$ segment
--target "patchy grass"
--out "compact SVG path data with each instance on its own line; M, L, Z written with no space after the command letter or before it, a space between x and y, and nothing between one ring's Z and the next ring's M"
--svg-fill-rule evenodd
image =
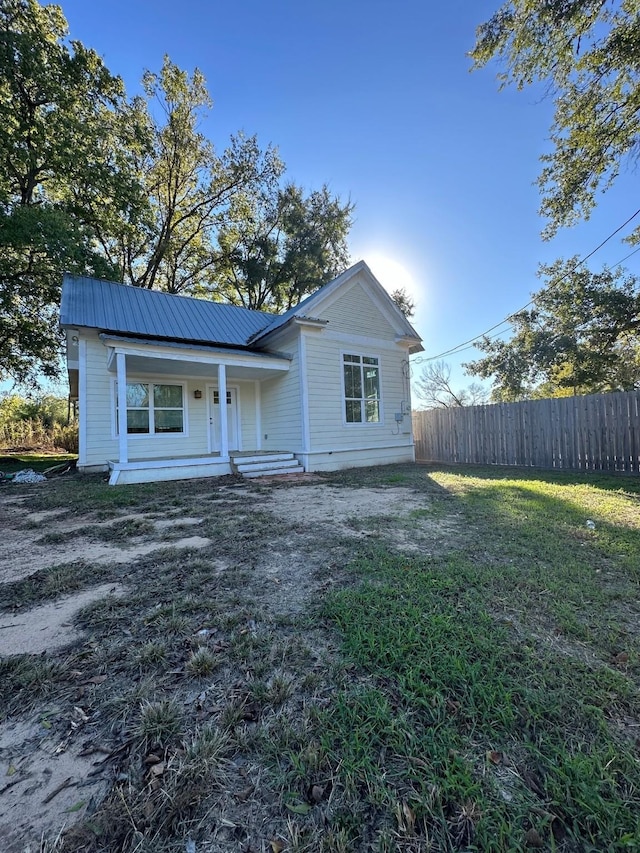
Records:
M34 707L61 736L72 709L80 707L91 723L91 737L104 753L104 771L114 783L106 799L60 840L59 851L92 853L184 850L192 840L198 850L424 853L431 851L628 851L640 848L640 512L640 483L634 479L498 470L394 466L333 474L325 482L346 489L394 489L388 514L347 520L349 527L377 535L346 539L278 517L271 508L281 487L243 486L231 479L107 489L101 478L76 478L25 492L25 511L65 508L83 527L79 535L96 536L96 523L110 520L121 538L154 535L148 518L204 517L198 531L212 538L211 547L189 553L165 548L123 567L59 566L0 588L2 607L26 606L107 579L127 584L127 594L97 601L77 615L84 641L60 654L0 661L0 717ZM270 552L292 561L301 580L313 579L305 609L288 609L278 564L264 563ZM437 553L399 552L394 534L442 522L442 541ZM400 519L393 515L402 487L423 503ZM32 532L56 547L56 524Z

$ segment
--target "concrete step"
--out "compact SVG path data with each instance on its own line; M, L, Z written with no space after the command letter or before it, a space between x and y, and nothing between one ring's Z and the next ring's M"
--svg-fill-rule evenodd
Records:
M233 462L236 466L247 464L251 464L275 461L289 461L295 458L292 452L283 452L281 453L258 453L251 455L230 454Z
M271 468L267 469L263 468L257 470L241 472L243 477L249 479L267 476L277 476L287 474L299 474L304 473L304 467L298 462L295 463L297 464L286 467L276 468Z
M237 462L236 467L239 473L250 472L260 470L271 470L285 467L296 466L300 464L298 462L292 455L289 459L277 460L272 461L271 459L253 463Z

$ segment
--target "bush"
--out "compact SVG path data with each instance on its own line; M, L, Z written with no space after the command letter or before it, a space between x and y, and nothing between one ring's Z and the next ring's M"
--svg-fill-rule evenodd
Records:
M6 395L0 399L0 447L7 449L63 449L70 453L78 453L78 429L77 422L67 424L67 401L63 398L46 395L40 398L28 400L17 395Z

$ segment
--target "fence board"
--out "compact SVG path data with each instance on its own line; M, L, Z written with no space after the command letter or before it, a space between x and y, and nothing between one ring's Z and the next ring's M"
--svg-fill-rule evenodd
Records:
M500 403L482 406L431 410L413 413L413 428L417 460L422 461L453 463L511 465L569 470L595 470L640 473L640 391L634 391L508 403Z

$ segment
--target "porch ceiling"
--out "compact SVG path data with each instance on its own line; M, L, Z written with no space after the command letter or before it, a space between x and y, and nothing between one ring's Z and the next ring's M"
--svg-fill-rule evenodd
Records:
M127 354L127 373L133 375L166 375L217 380L217 363L203 363L195 361L184 361ZM242 365L226 364L226 371L227 378L250 380L263 380L281 376L284 370L250 365ZM115 360L110 370L115 373Z
M257 380L269 379L281 375L289 369L290 357L280 354L253 352L242 350L226 349L203 345L186 345L181 343L152 341L120 337L102 334L101 339L109 351L108 368L112 373L116 371L115 353L122 352L126 355L127 374L169 375L202 379L217 378L218 364L225 364L227 377L234 379Z

